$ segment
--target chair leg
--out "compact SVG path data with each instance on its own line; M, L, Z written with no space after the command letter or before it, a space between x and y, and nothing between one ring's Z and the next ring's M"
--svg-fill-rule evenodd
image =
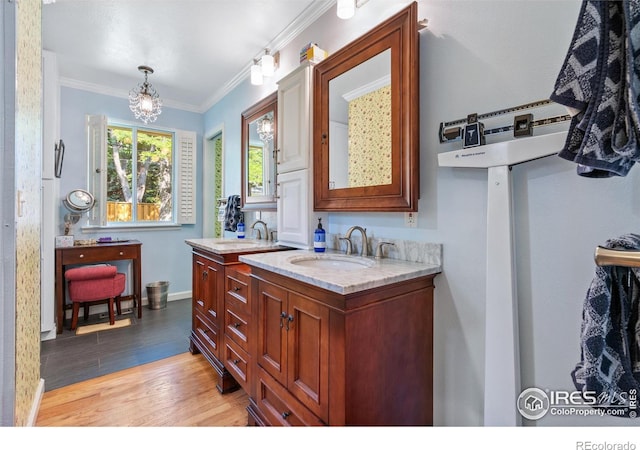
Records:
M113 306L114 306L114 299L115 298L111 297L109 299L109 317L110 325L113 325L115 322Z
M120 315L122 314L121 305L121 298L122 297L119 296L115 297L115 299L116 304L117 314Z
M86 302L84 304L84 320L85 322L88 320L89 314L89 304L90 303Z
M76 330L77 326L79 311L80 305L77 301L73 303L73 308L71 326L71 331Z

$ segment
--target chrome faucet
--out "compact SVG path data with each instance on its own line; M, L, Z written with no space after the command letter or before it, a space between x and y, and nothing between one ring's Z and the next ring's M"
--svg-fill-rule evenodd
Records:
M361 256L368 256L368 241L366 233L366 229L363 228L359 226L352 226L347 232L344 238L350 240L352 232L355 230L360 231L360 232L362 236L362 244L361 253L360 251Z
M262 235L260 229L256 228L256 224L257 225L261 224L264 228L264 239L267 240L269 239L268 231L266 223L260 220L256 220L251 226L251 230L252 229L256 231L256 235L258 240L262 239Z

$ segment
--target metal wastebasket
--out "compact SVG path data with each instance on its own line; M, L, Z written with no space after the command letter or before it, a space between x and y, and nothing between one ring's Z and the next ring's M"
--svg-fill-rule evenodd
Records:
M153 282L146 285L147 295L148 301L148 305L150 309L154 310L166 308L167 302L169 283L168 281L156 281L158 282Z

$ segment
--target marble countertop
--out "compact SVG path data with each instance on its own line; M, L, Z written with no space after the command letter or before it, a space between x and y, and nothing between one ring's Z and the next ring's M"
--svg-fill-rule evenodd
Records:
M281 252L261 253L240 256L239 260L249 265L271 271L322 288L341 294L349 294L427 275L440 273L442 269L440 265L435 264L412 262L386 258L376 260L372 257L349 256L335 252L317 253L305 250L293 250ZM348 268L311 267L296 262L318 258L334 258L354 262Z
M217 254L223 254L247 252L266 250L273 250L287 248L273 241L250 239L224 238L205 238L203 239L186 239L185 243L195 248Z

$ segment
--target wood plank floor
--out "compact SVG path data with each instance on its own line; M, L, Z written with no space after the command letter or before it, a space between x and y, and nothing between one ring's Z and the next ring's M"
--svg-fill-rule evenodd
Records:
M85 426L130 426L134 427L199 426L246 426L248 398L243 390L223 395L218 392L215 386L217 374L202 355L187 352L182 354L45 392L42 399L36 423L38 427Z

